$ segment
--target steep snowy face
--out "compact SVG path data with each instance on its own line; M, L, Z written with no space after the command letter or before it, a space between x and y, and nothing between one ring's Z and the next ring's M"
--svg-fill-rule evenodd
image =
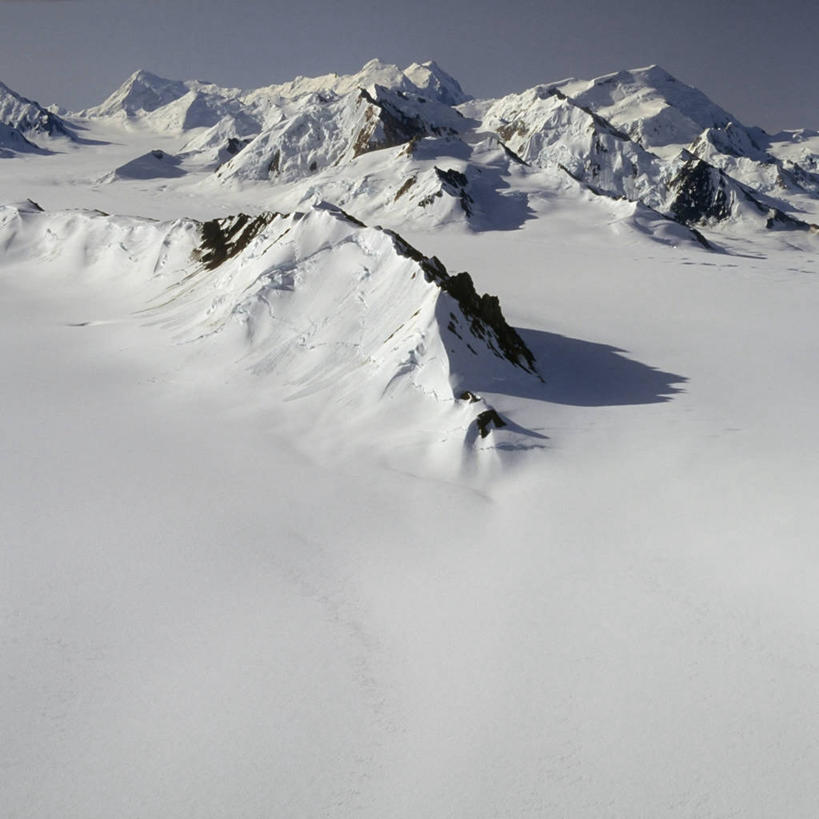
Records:
M675 234L660 217L712 230L805 225L819 220L819 137L797 132L770 137L759 129L747 128L697 90L682 83L657 66L616 73L590 80L566 80L490 101L471 101L457 82L434 62L415 63L403 69L373 59L354 74L303 78L246 92L191 80L179 83L139 70L101 105L78 114L91 127L101 117L100 130L157 134L158 139L98 169L96 181L182 179L184 185L207 195L259 197L256 204L287 212L304 209L317 198L333 202L362 218L427 229L457 222L474 230L517 229L536 213L529 207L553 195L588 196L588 192L640 205L661 215L657 218L636 208L636 225L662 225L661 234ZM6 158L30 149L11 131L3 131L1 150Z
M65 271L74 263L79 275L96 277L117 276L121 285L156 293L149 316L171 328L178 340L206 345L227 345L232 361L239 350L244 367L271 378L290 399L329 390L340 403L375 413L383 401L412 395L435 399L437 404L468 416L465 425L477 430L477 414L490 411L477 395L477 385L513 379L530 380L534 391L541 382L533 355L515 330L506 323L496 297L478 295L468 274L450 275L438 258L424 256L392 231L367 227L331 205L320 203L305 213L243 215L199 223L187 219L165 224L84 211L45 213L32 203L0 208L0 240L7 249L4 263L34 258Z
M19 132L23 135L34 138L43 137L66 137L73 140L74 135L68 125L58 116L48 111L36 102L23 97L0 82L0 122Z
M468 100L457 81L432 62L421 64L415 63L405 70L372 59L357 73L350 75L328 75L312 78L300 77L288 82L244 92L194 80L182 81L168 80L143 70L137 71L101 104L79 113L84 118L117 117L159 132L183 133L200 128L219 128L223 131L230 129L232 138L243 139L300 114L316 100L325 101L357 94L363 90L375 97L390 93L411 96L429 109L439 108L435 114L428 112L426 118L443 117L453 121L460 117L449 106ZM402 109L412 108L412 103L404 102Z
M455 105L470 99L463 91L457 81L432 61L420 64L414 63L402 71L396 66L374 59L366 63L358 73L348 75L330 74L317 77L298 77L291 81L259 89L247 95L247 102L262 98L292 100L311 94L334 94L340 96L354 92L361 88L370 90L377 85L395 91L414 93L447 105Z
M799 186L816 196L819 192L819 132L804 130L782 132L771 137L767 145L768 152L778 162L785 172L794 178Z
M189 86L184 82L166 79L144 70L137 70L117 89L99 105L85 110L83 114L90 117L100 117L113 116L123 112L128 116L151 112L181 98L189 92Z
M183 82L165 79L140 69L100 105L81 112L80 116L87 119L115 117L160 132L179 134L198 129L214 127L224 120L229 120L237 138L258 133L261 127L259 115L239 99L240 91L193 80Z
M783 212L781 201L774 201L768 194L780 196L784 192L810 193L815 189L811 174L800 169L789 170L762 147L769 138L726 119L731 116L709 103L701 93L682 85L657 67L631 72L623 72L586 83L566 81L556 86L541 86L495 101L485 110L481 127L497 134L524 161L540 168L559 168L596 193L640 203L684 225L715 227L743 224L766 228L808 229L810 225ZM696 125L693 116L716 123L698 133L688 150L675 144ZM682 125L680 110L668 103L669 98L693 115ZM656 152L645 147L653 142L672 150ZM613 125L610 115L625 129ZM576 92L578 96L567 96L566 91Z
M496 133L524 162L544 168L560 167L593 189L611 196L639 200L651 206L658 206L663 200L662 180L669 173L659 158L642 147L601 117L585 109L558 89L540 86L518 95L510 95L495 102L487 111L483 121L483 127Z
M422 63L413 63L402 72L411 82L419 93L432 98L444 104L452 106L459 105L471 99L469 95L465 94L458 81L446 72L435 61L429 61Z
M372 398L412 388L446 402L470 387L470 376L477 370L537 377L534 358L518 335L504 320L496 298L477 295L468 273L450 277L440 260L425 257L392 232L363 225L332 206L320 203L308 212L285 215L239 216L204 224L201 242L195 253L202 271L181 283L168 308L178 301L180 323L195 335L239 327L252 348L253 367L265 371L278 371L297 393L332 386L334 392L368 393Z
M779 195L790 190L798 193L815 192L817 180L778 160L769 150L771 139L762 129L743 125L736 117L714 103L702 92L681 82L657 65L646 68L619 72L587 81L569 80L555 84L579 105L600 115L639 144L672 162L683 148L713 166L724 171L739 182L763 194Z
M408 92L390 90L377 85L370 91L363 88L340 97L329 93L315 93L302 100L292 115L286 116L255 138L243 152L217 170L219 180L267 180L279 182L289 182L309 176L332 166L342 165L359 156L373 151L397 146L427 135L455 135L464 120L456 111L442 104L426 100Z
M689 153L724 171L739 182L762 193L777 196L807 193L814 194L819 193L819 176L795 162L778 158L770 151L771 143L770 138L764 141L751 138L746 130L729 123L724 129L706 129L688 148ZM810 165L810 160L805 157L806 164Z
M581 105L600 115L646 148L660 149L667 146L681 147L690 144L707 128L724 128L733 122L735 129L745 129L735 117L714 103L702 92L679 81L659 66L655 66L619 72L588 80L564 80L553 85ZM761 135L759 129L752 129Z

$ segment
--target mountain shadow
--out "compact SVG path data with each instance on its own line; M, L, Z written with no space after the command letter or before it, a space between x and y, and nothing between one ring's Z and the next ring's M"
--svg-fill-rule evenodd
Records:
M688 379L680 375L659 370L651 366L625 357L623 349L608 345L537 330L516 328L518 334L535 357L536 364L545 384L523 372L504 378L493 377L488 372L484 379L478 372L472 372L470 381L475 391L509 395L571 406L594 407L632 405L668 402L682 390Z

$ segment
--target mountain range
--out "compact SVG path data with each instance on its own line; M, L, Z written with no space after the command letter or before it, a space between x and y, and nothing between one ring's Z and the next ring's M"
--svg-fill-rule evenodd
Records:
M395 220L432 224L460 220L479 230L504 228L526 218L527 188L562 189L575 187L646 208L696 232L717 235L745 226L808 231L819 217L819 135L803 131L767 135L761 128L747 126L724 109L657 66L615 73L590 80L561 80L493 100L474 100L434 61L402 70L373 59L354 75L304 78L248 91L224 88L206 82L169 80L138 70L98 106L60 117L0 84L0 123L5 124L1 147L7 154L35 150L20 138L53 151L55 139L75 140L77 127L116 123L132 131L177 137L175 151L137 157L140 178L194 175L203 188L222 185L253 189L253 195L288 206L302 204L317 194L360 216L393 211ZM135 168L111 168L112 179L132 177Z
M126 259L178 259L160 270L164 296L153 309L188 340L229 337L233 328L245 339L244 366L267 372L295 396L328 389L360 406L362 394L384 397L407 388L448 404L466 396L474 403L465 437L475 442L478 416L495 410L481 398L477 385L530 381L514 391L534 394L548 372L506 321L496 298L478 295L468 273L451 276L441 262L418 251L396 231L465 231L470 234L514 231L573 202L592 216L596 201L606 203L614 224L663 244L734 254L769 233L803 237L809 248L819 217L819 135L801 131L771 135L748 125L656 65L587 80L566 79L493 100L475 100L435 62L415 63L403 70L373 59L353 76L325 75L244 91L198 81L167 80L140 69L99 105L79 112L49 111L0 84L0 149L8 163L35 155L43 170L67 156L95 170L72 187L128 201L135 190L151 190L154 203L173 191L194 203L230 198L247 212L191 221L184 212L156 229L150 222L100 215L56 214L25 202L2 216L6 248L46 261L77 253L121 267ZM125 161L105 168L115 144Z
M819 720L818 558L819 408L819 134L807 130L767 134L655 65L588 79L558 79L492 100L474 98L435 62L398 68L373 60L353 75L330 74L247 90L137 71L98 105L80 112L46 107L0 85L0 771L0 814L28 819L331 817L341 819L514 819L626 817L808 819L816 816ZM623 7L609 6L611 25L632 23Z

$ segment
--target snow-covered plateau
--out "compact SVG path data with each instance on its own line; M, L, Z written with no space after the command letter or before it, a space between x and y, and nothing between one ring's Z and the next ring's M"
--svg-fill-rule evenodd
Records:
M11 819L146 817L471 817L814 817L819 799L819 514L815 498L819 477L819 134L805 130L770 134L748 125L657 66L544 84L495 100L475 100L435 62L400 68L372 60L353 76L326 75L245 91L138 71L99 105L76 113L43 106L0 83L0 729L0 812Z

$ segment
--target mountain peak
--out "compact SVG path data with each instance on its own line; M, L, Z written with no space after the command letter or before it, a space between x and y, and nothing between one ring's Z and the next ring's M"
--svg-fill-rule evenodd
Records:
M98 106L89 109L87 113L99 116L109 116L122 111L131 116L141 111L149 112L176 100L188 93L190 87L184 82L166 79L144 69L138 69L129 76L122 85L118 88Z
M37 102L23 96L0 82L0 121L23 135L35 135L74 137L70 129L62 119L44 108Z
M690 144L706 128L724 128L730 121L739 124L737 118L711 101L705 94L677 79L661 66L654 65L611 73L588 80L567 80L553 85L581 106L603 117L645 147L660 148Z
M439 101L448 105L457 105L472 99L469 95L465 94L458 81L444 70L433 59L422 63L413 63L405 69L403 73L416 87L433 96Z

